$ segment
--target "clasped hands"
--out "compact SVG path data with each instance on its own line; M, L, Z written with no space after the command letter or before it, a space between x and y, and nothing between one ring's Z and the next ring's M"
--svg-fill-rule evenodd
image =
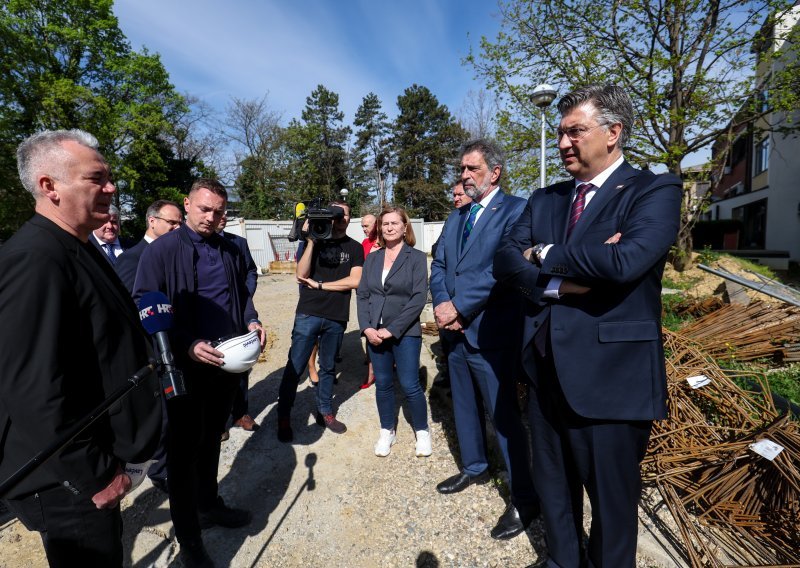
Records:
M385 328L378 329L372 328L368 328L364 330L364 334L367 340L371 345L376 346L380 345L384 340L390 339L393 335Z
M458 312L452 301L446 301L437 305L434 309L434 314L437 325L440 329L445 329L451 331L457 331L464 332L464 321L462 317Z

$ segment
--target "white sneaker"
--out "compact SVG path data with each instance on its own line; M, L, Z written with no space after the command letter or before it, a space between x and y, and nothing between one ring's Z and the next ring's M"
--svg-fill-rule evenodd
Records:
M394 430L381 429L379 438L375 445L374 450L376 456L385 457L389 455L391 450L391 446L396 442L396 435Z
M416 457L429 457L432 453L432 446L430 434L428 430L416 431Z

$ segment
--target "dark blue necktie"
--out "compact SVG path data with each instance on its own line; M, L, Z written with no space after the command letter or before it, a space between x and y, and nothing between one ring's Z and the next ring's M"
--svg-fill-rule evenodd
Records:
M114 252L114 248L112 244L104 244L103 247L109 260L112 265L114 265L116 261L116 256Z
M474 226L476 219L477 213L482 207L478 202L472 204L462 235L462 241L461 246L463 248L467 241Z

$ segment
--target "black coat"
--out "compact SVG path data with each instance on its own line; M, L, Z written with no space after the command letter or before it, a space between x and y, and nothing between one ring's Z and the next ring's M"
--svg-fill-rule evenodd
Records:
M112 269L93 245L81 242L44 217L37 214L12 237L0 251L0 360L0 479L4 480L122 385L153 356L149 337L141 326L135 306ZM69 485L88 499L107 484L120 464L143 462L152 456L161 431L161 406L157 376L153 374L67 447L23 480L5 498L21 497L55 485Z
M132 294L138 265L142 253L149 244L144 238L132 247L124 250L122 254L118 256L114 268L122 282L130 294Z

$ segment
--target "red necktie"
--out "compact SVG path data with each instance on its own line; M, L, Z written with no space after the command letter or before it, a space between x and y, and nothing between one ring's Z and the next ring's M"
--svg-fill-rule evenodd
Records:
M572 204L567 231L567 237L568 239L572 231L582 214L585 206L585 201L586 193L594 186L590 183L582 183L576 189L576 196Z

